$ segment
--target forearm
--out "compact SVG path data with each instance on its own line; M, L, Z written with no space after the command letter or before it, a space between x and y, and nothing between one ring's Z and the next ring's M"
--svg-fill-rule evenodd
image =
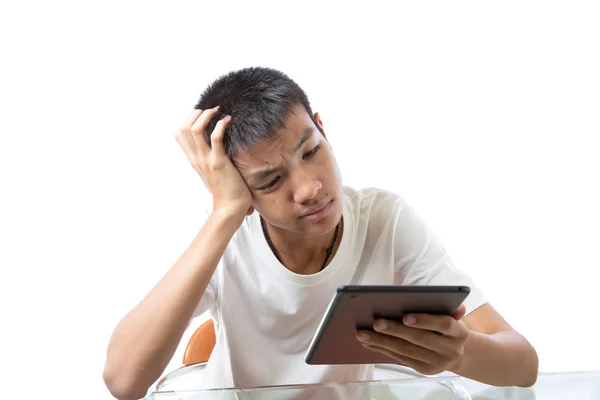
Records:
M213 214L208 219L190 245L173 266L143 300L131 311L127 314L117 326L109 343L104 374L105 383L116 398L136 398L144 396L148 387L159 377L175 352L188 323L208 285L217 265L233 235L239 226L239 221L228 217Z
M538 358L535 350L525 338L516 331L504 331L489 335L473 331L470 331L464 350L464 354L457 366L452 372L468 378L496 386L515 386L528 387L533 385L537 379L538 369Z

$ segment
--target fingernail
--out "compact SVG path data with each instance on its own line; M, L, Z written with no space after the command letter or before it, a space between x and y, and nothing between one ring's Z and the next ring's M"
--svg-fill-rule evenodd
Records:
M219 110L220 106L219 104L218 106L214 107L214 110Z
M385 330L388 326L387 322L384 320L379 320L374 324L374 328L379 331Z
M361 340L367 341L370 340L371 337L372 336L365 332L360 332L358 335L358 339Z
M410 325L415 323L416 321L416 317L412 314L406 314L404 318L404 322L406 325Z

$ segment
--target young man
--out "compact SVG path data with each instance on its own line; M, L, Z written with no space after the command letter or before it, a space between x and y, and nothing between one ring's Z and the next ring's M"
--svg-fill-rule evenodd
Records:
M369 335L359 331L356 338L371 350L388 355L419 372L429 375L448 371L494 385L530 386L536 381L538 360L534 348L494 310L470 279L454 267L444 249L400 196L377 189L355 190L344 186L319 113L313 113L306 95L297 84L281 72L265 68L249 68L223 75L205 90L193 112L176 137L188 159L212 193L213 204L205 222L187 250L148 295L118 324L109 343L104 378L109 389L118 399L142 398L151 384L158 379L174 353L191 318L208 310L215 323L217 342L204 374L212 387L237 387L370 379L374 370L372 365L312 366L305 364L304 355L335 289L342 284L471 285L471 294L454 317L431 315L406 316L403 321L381 321Z

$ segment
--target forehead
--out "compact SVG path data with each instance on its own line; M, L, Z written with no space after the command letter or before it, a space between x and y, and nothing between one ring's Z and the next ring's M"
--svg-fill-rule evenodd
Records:
M299 146L304 143L316 134L320 134L313 121L302 105L295 107L285 121L285 128L276 132L277 139L260 142L255 145L249 150L235 155L232 159L238 168L245 168L256 167L257 162L262 164L272 158L279 158L282 153L293 153L297 151Z

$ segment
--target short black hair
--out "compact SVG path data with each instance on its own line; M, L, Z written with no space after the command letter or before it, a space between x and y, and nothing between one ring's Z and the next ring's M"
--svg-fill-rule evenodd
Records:
M195 107L204 110L220 106L219 111L207 126L207 134L209 138L218 120L227 115L231 115L231 120L227 126L223 141L225 152L230 157L249 150L258 143L264 141L272 141L277 139L277 132L285 127L284 121L291 113L294 107L301 104L307 112L317 128L322 132L314 117L307 95L298 84L282 72L271 68L261 67L250 67L228 73L218 78L205 89Z

